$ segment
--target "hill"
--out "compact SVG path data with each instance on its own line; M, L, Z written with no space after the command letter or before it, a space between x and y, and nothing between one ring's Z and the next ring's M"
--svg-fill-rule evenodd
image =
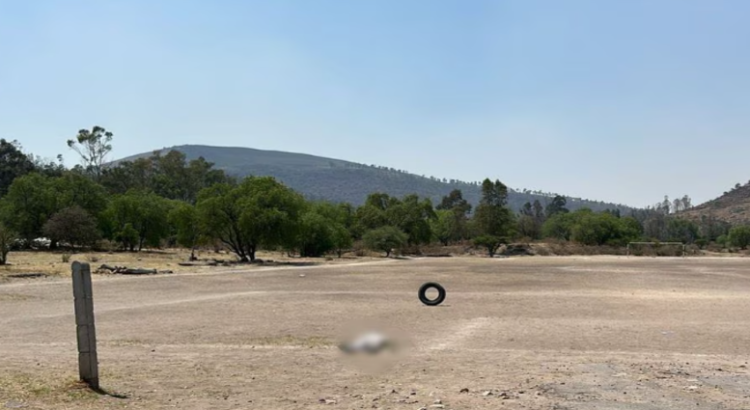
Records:
M421 176L391 168L360 164L347 161L304 154L246 148L219 147L196 145L183 145L156 151L162 153L174 150L184 153L188 160L202 157L230 175L243 176L253 175L272 176L311 199L323 199L338 202L349 202L355 205L361 205L369 193L382 192L398 197L415 193L421 196L431 198L435 204L453 189L460 189L467 200L473 204L478 204L480 197L479 183L450 180ZM518 209L525 203L539 199L542 204L548 203L555 194L533 191L519 191L510 189L509 203L512 208ZM626 206L568 197L568 207L572 210L585 206L598 211L608 209L620 209L623 213L631 209ZM151 155L151 153L144 153L117 161L127 161Z
M725 221L733 225L738 224L746 224L750 223L750 182L743 186L737 186L720 197L680 213L680 215L686 218L696 220L700 220L703 216L707 217L711 216L717 219Z

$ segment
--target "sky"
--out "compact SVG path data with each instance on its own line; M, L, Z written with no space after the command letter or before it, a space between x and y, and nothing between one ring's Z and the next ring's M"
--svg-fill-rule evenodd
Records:
M235 0L0 0L0 138L20 141L26 151L50 158L62 153L71 166L77 159L64 143L80 129L100 125L115 133L113 159L175 145L198 144L247 147L306 153L408 170L413 173L472 181L495 177L513 188L539 189L573 196L643 206L688 193L696 204L716 197L736 183L750 180L750 2L743 0L407 0Z

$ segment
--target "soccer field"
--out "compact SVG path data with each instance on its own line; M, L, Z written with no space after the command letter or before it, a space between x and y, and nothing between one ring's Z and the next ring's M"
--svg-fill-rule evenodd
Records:
M288 268L262 268L140 277L94 276L94 297L102 388L120 397L92 394L76 387L77 354L70 278L14 281L0 285L0 407L36 409L412 409L665 409L748 409L750 400L750 258L633 258L603 257L461 258L398 260ZM357 326L376 326L408 342L400 354L364 365L335 348L347 330ZM447 289L447 301L436 308L421 305L416 290L427 281L439 282Z

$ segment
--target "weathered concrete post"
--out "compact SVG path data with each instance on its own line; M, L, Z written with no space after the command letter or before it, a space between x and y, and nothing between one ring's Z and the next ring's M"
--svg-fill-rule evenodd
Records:
M99 382L98 365L94 319L93 298L90 265L85 263L73 262L72 269L73 288L77 334L78 358L80 379L88 384L92 388L99 389Z

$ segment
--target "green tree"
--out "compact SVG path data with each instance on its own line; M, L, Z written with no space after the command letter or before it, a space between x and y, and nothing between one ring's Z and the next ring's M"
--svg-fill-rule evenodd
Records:
M693 222L688 220L674 217L669 217L667 220L667 241L680 242L687 244L692 244L699 238L699 226Z
M30 173L35 170L35 165L28 155L24 154L21 149L20 144L16 141L9 142L4 139L0 139L0 197L5 195L15 179Z
M372 250L385 252L388 258L393 250L401 248L408 242L408 236L403 232L397 228L392 226L385 226L369 231L363 236L363 240L367 248Z
M412 245L417 245L429 243L432 237L430 221L436 218L436 215L429 199L420 200L417 195L407 195L401 201L396 201L386 210L386 214L389 224L398 228L402 231L407 234L407 244Z
M62 176L50 179L51 186L56 197L56 210L73 207L80 207L92 216L96 218L106 209L108 201L108 196L104 187L81 174L72 172L65 172Z
M451 230L448 241L455 241L467 238L469 236L468 227L468 216L472 209L471 204L463 198L462 190L455 189L448 195L443 197L441 203L435 208L439 211L451 211L453 220L450 223ZM448 222L444 220L441 227L445 227Z
M473 220L475 229L482 244L479 244L475 239L475 244L487 247L487 244L498 244L508 241L515 233L516 222L512 211L506 206L508 193L507 187L501 182L496 180L494 183L486 178L482 184L482 198L479 205L477 206ZM488 247L488 251L493 256L494 250Z
M750 244L750 226L734 226L730 231L728 237L728 241L734 246L738 247L742 249L747 249Z
M482 247L486 248L490 257L493 257L497 251L497 250L502 244L507 243L507 238L490 235L481 235L473 239L474 245L478 247Z
M195 248L203 242L204 236L202 231L198 213L195 207L187 203L181 202L177 202L169 214L169 222L175 230L177 243L182 246L191 250L190 260L195 260Z
M55 242L60 241L74 247L79 246L92 246L102 237L98 229L96 219L89 212L77 205L74 205L56 212L43 226L43 234Z
M307 209L302 215L300 222L298 247L301 256L312 257L321 256L331 251L335 251L340 258L344 250L352 245L352 238L347 226L351 219L351 208L343 205L336 205L325 202L316 202L308 205Z
M107 156L112 150L113 133L100 126L94 126L91 130L81 129L75 138L67 141L67 146L78 153L81 158L82 164L85 169L93 174L97 180L101 174L102 168Z
M299 246L300 256L305 257L319 257L334 249L335 244L333 238L334 232L332 228L332 221L317 213L313 210L304 213L300 219L299 238Z
M214 238L220 241L238 256L241 261L254 261L256 252L259 247L271 249L278 247L293 248L298 240L299 219L304 206L304 201L301 196L271 177L249 177L237 186L229 184L217 184L202 191L199 195L197 207L202 226Z
M456 228L456 219L453 210L438 210L436 213L436 218L431 221L431 229L436 239L444 246L448 246L451 242L460 238L460 234Z
M135 229L131 223L127 223L121 228L123 229L118 230L114 236L114 239L122 245L124 249L128 250L131 252L135 252L140 243L138 230Z
M567 200L564 196L556 195L552 201L552 202L548 204L545 210L547 219L559 213L567 213L570 211L566 208Z
M33 173L17 178L10 187L0 206L3 210L2 215L6 226L18 234L29 247L33 240L42 236L42 228L46 222L58 209L57 202L58 198L53 186L52 179L37 173Z
M136 247L132 245L132 228L138 235L137 247L138 251L142 250L144 246L157 247L161 246L161 240L166 238L170 233L169 214L172 208L172 202L153 193L147 193L135 191L131 191L125 194L114 197L103 215L103 224L106 228L104 229L110 239L124 238L128 241L119 241L126 247L133 251Z
M572 235L573 226L575 222L575 218L572 214L566 213L557 213L546 220L542 227L542 235L546 238L552 238L560 240L570 240Z

